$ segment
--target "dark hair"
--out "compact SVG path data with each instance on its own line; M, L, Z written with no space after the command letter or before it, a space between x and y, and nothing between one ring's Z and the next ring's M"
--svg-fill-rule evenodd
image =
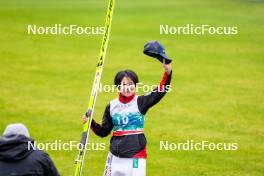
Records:
M132 80L135 85L138 83L138 77L136 73L134 71L130 70L121 70L123 71L119 71L116 75L114 80L114 84L117 86L119 86L120 85L122 80L124 77L128 77Z

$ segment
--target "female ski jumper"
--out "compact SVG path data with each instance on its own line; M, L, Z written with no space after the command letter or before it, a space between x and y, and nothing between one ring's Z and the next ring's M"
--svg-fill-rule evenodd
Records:
M93 119L91 126L95 134L101 137L105 137L109 135L113 130L112 137L110 143L110 151L106 163L105 175L114 176L122 175L127 176L146 176L146 161L147 153L146 146L147 142L144 133L144 126L145 116L148 110L162 99L166 93L170 89L169 85L170 85L172 70L169 74L165 72L159 86L151 92L141 96L136 96L134 93L132 96L126 97L119 94L119 97L111 101L106 107L103 117L101 125L97 123Z

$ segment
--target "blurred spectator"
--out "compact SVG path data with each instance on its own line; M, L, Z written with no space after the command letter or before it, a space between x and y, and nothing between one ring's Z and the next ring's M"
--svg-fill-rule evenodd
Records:
M28 130L25 125L17 123L18 124L11 124L7 126L4 132L2 137L0 139L0 176L59 176L58 172L48 154L43 151L37 149L33 149L29 144L30 142L34 145L34 141L30 137Z

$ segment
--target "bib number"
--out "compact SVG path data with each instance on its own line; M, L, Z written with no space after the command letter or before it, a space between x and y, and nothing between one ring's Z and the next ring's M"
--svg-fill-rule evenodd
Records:
M127 125L129 121L128 117L127 116L121 117L119 116L117 117L118 125Z

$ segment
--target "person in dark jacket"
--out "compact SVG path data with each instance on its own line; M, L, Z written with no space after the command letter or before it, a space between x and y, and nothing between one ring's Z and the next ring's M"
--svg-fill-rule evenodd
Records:
M35 142L30 138L29 133L25 125L21 124L9 124L6 128L3 135L0 139L0 176L59 176L58 172L48 154L45 153L45 152L32 147Z

